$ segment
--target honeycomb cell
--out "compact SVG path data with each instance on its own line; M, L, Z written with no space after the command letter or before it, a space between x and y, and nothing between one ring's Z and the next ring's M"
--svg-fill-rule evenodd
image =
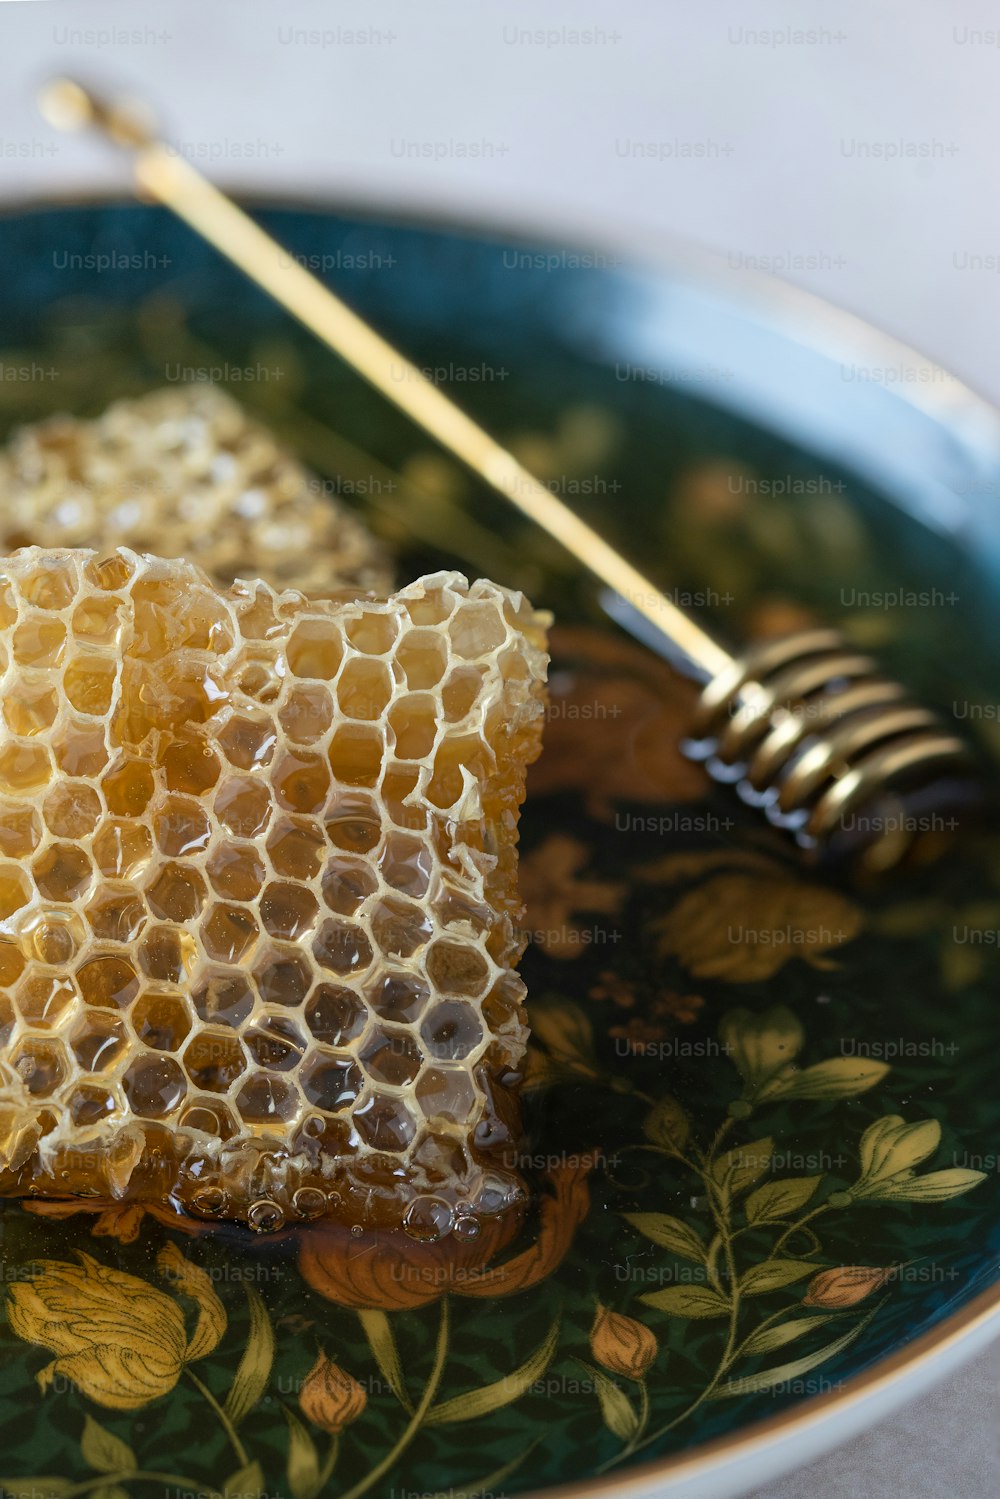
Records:
M367 1000L375 1014L385 1020L406 1024L416 1022L426 1007L430 994L429 988L420 976L402 971L381 973L365 990Z
M4 937L0 937L0 988L8 988L15 984L25 967L25 958L18 943Z
M387 1097L371 1097L355 1109L352 1116L356 1127L364 1140L375 1150L397 1153L403 1152L412 1143L416 1130L414 1118L402 1099Z
M133 1007L130 1017L132 1027L139 1040L152 1049L168 1052L177 1051L183 1044L191 1030L192 1020L187 1005L180 995L151 991L141 995Z
M96 1074L112 1070L125 1055L129 1045L129 1040L124 1021L107 1012L89 1010L76 1021L69 1035L70 1045L74 1056L83 1072Z
M360 793L344 793L337 796L325 819L326 831L332 845L346 852L366 853L375 848L382 836L381 820L377 807L370 797Z
M155 982L181 984L190 976L197 962L197 947L191 934L184 929L168 925L154 925L147 928L138 947L138 960L143 973Z
M105 716L110 709L116 683L118 668L113 660L96 655L80 655L71 660L65 670L63 678L63 689L68 701L76 711L85 716Z
M297 1024L288 1017L271 1015L246 1031L242 1037L253 1062L262 1069L281 1072L293 1070L299 1063L306 1048L306 1040Z
M126 819L106 819L97 832L92 847L94 860L100 873L108 879L125 881L135 879L149 864L153 851L153 841L150 829L143 824Z
M103 724L70 719L55 740L53 748L57 766L64 775L75 778L96 777L107 765L110 758L107 742L107 727Z
M371 920L371 930L381 953L386 957L411 958L430 940L434 929L430 918L421 907L401 898L389 897L378 903L373 910Z
M433 1006L421 1023L421 1036L428 1055L435 1061L463 1061L476 1051L483 1040L483 1027L475 1009L470 1005L457 1001L447 1001Z
M347 1055L338 1056L324 1053L315 1053L306 1059L299 1073L299 1080L305 1099L317 1108L329 1113L334 1113L347 1108L356 1101L364 1085L363 1073L353 1058Z
M438 732L438 719L437 706L433 698L414 695L403 699L393 707L388 716L389 725L393 735L395 756L401 760L423 760L433 751Z
M207 899L207 889L203 878L197 870L185 865L172 862L162 866L151 883L147 885L145 893L150 911L157 917L165 921L179 923L192 920L200 913Z
M175 1058L159 1053L150 1053L136 1057L123 1075L122 1084L130 1108L139 1118L156 1119L167 1118L176 1110L186 1095L187 1087L183 1072Z
M209 907L201 926L201 935L205 950L210 959L223 963L239 965L250 957L259 939L259 931L253 911L246 907L215 903Z
M269 884L264 890L259 905L261 923L268 934L276 938L293 941L303 938L314 926L319 913L318 901L311 891L299 885L286 882Z
M311 744L323 737L333 721L334 709L330 691L324 685L298 683L291 689L278 715L281 728L287 738L296 744Z
M155 784L153 772L150 765L140 760L123 757L103 777L101 785L108 809L113 816L134 819L142 817L154 794Z
M468 667L453 669L442 691L441 698L444 715L447 722L456 724L461 723L470 715L477 704L483 689L484 675L476 668Z
M212 835L211 826L206 810L196 799L184 796L172 795L167 797L152 819L157 848L169 858L193 857L209 848Z
M235 1099L236 1109L247 1124L264 1126L286 1123L294 1117L300 1106L300 1100L294 1084L287 1077L265 1074L258 1074L251 1078L238 1092Z
M221 731L218 737L219 746L230 764L240 770L251 771L268 765L272 759L277 741L277 735L273 722L269 719L253 719L240 715L234 715Z
M46 732L55 723L59 709L59 698L54 688L44 684L34 685L26 683L10 690L4 698L3 709L3 719L11 733L20 737L32 737Z
M80 1084L72 1089L67 1097L66 1104L74 1124L82 1128L88 1128L109 1120L118 1110L118 1103L114 1093L110 1089L92 1084Z
M319 756L308 754L304 751L297 753L287 752L281 756L274 770L273 781L276 798L279 806L289 811L305 814L317 814L322 812L326 802L330 785L330 774L327 765Z
M243 975L223 972L215 972L210 974L195 987L192 996L192 1001L199 1019L206 1023L229 1026L237 1030L246 1020L254 1008L254 993L249 983Z
M505 622L495 602L471 603L461 604L448 623L448 630L453 652L463 659L477 659L489 654L504 643L507 633Z
M419 1046L413 1037L404 1032L388 1031L377 1026L371 1031L361 1047L359 1058L369 1077L376 1083L400 1087L412 1081L417 1075L423 1060L423 1056Z
M269 948L257 962L254 971L254 977L261 999L266 1003L292 1007L300 1005L309 991L313 976L313 971L304 954L295 948L278 949Z
M144 902L131 885L99 885L86 906L86 918L94 938L111 943L130 944L136 941L148 921L148 914Z
M35 972L27 974L18 987L16 993L16 1005L21 1016L32 1027L49 1030L59 1025L76 999L76 989L71 980L57 974Z
M417 1081L415 1093L423 1114L431 1121L442 1120L459 1125L465 1125L472 1117L478 1101L476 1090L467 1072L460 1067L430 1067L425 1069Z
M58 1039L25 1037L15 1043L10 1055L10 1063L27 1092L33 1098L46 1098L57 1092L69 1076L69 1062L64 1048Z
M162 755L163 773L168 790L198 796L204 795L217 784L221 771L221 761L212 749L200 740L192 737L177 741L166 748Z
M386 884L406 895L419 899L426 895L433 869L433 852L420 839L397 832L388 833L378 860L378 865Z
M259 838L266 829L273 810L269 788L265 784L247 779L227 781L219 790L215 803L215 813L223 827L235 837L245 839Z
M94 788L84 784L62 783L55 784L45 797L42 812L47 828L57 838L79 840L93 833L103 814L103 806L100 797Z
M82 644L115 649L119 646L123 624L123 600L108 596L86 598L73 612L71 627L75 639Z
M0 858L26 859L36 850L42 835L41 821L34 807L13 803L2 803L0 807Z
M65 655L67 634L65 625L59 620L40 615L27 616L16 628L13 635L13 657L17 665L22 667L51 668L61 665Z
M197 1098L184 1107L179 1116L179 1124L183 1129L200 1132L220 1141L229 1141L240 1133L240 1125L228 1105L216 1099Z
M487 986L490 970L486 959L477 949L464 943L438 939L429 947L425 961L427 974L432 986L442 995L471 996L480 996Z
M387 668L383 663L363 657L354 657L346 663L339 679L337 689L337 700L340 711L346 718L367 721L373 721L381 718L389 704L392 694L392 682Z
M363 999L350 989L332 984L320 984L310 997L305 1009L305 1019L311 1033L315 1039L333 1047L343 1046L360 1036L367 1022L367 1011Z
M116 552L109 555L93 558L84 565L84 579L100 592L111 592L126 588L135 574L135 564L122 552Z
M329 681L336 677L343 655L343 646L338 631L328 620L305 620L296 625L289 638L286 655L289 669L295 677Z
M323 900L328 908L341 915L354 916L365 902L378 888L378 880L371 867L360 860L334 856L328 862L324 871L321 886Z
M213 850L206 864L206 871L213 889L218 895L240 902L253 901L260 892L266 876L266 867L264 861L254 845L226 843L218 846Z
M79 587L75 566L54 557L43 557L34 571L23 577L20 582L20 592L25 600L38 609L56 612L64 610L72 601Z
M140 985L136 970L127 958L106 954L87 959L76 971L76 981L84 1000L89 1005L105 1008L116 1007L124 1010L132 1002L139 990Z
M448 651L446 641L433 631L412 629L405 633L400 640L396 650L396 661L403 670L408 688L413 691L424 690L435 687L444 675L448 664Z
M94 870L87 852L76 844L58 843L52 845L36 858L32 865L32 872L38 892L45 900L70 903L79 900L87 894L93 882Z
M73 961L87 941L87 930L84 922L76 912L56 908L34 909L20 924L19 937L25 953L50 966L64 965Z
M16 1026L18 1017L11 1000L7 995L0 994L0 1047L7 1047Z
M372 962L373 955L370 943L362 928L347 922L328 919L322 924L313 941L312 952L320 967L340 975L356 975L362 973Z
M381 773L385 749L382 732L376 728L354 723L339 725L334 734L329 749L329 763L334 776L341 785L350 786L373 787L377 784Z
M37 793L50 781L52 774L52 764L47 750L42 744L26 744L14 742L0 747L0 792L12 795L32 795Z
M227 1093L234 1082L242 1075L246 1065L246 1058L239 1040L233 1031L200 1030L190 1041L183 1054L183 1064L190 1082L198 1089L210 1092Z
M267 851L272 868L277 875L304 882L314 879L320 872L327 846L325 835L321 825L311 820L282 818L273 827L267 841Z
M26 873L15 865L5 864L0 866L0 920L6 920L29 903L32 897L31 884Z

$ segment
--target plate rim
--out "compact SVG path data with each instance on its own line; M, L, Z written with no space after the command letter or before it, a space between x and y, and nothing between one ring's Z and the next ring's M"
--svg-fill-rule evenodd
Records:
M963 1306L944 1315L938 1323L875 1360L868 1368L847 1376L837 1388L808 1397L786 1409L699 1444L604 1475L598 1474L525 1491L523 1499L580 1499L590 1495L618 1499L649 1492L654 1486L709 1476L722 1462L769 1452L785 1438L818 1430L871 1396L889 1391L951 1350L962 1350L979 1331L987 1330L986 1347L1000 1337L1000 1265L993 1282ZM966 402L978 407L1000 426L1000 406L939 363L866 318L772 272L753 269L729 275L726 298L736 308L771 321L782 337L792 337L783 320L792 313L805 314L808 325L799 337L821 352L838 335L849 340L872 336L889 353L910 355L929 369L946 374ZM410 203L394 210L380 200L326 192L319 196L221 184L250 210L353 215L394 227L439 230L477 240L495 236L537 246L560 245L552 226L484 217L471 221L436 204L424 212ZM601 237L573 225L566 239L583 250L623 255L619 270L682 276L690 282L718 289L726 252L672 235L641 233L627 249L623 240ZM47 195L27 194L0 204L0 223L54 210L130 207L156 208L170 217L170 210L156 202L100 188ZM954 406L938 402L931 415L944 428L956 429ZM862 1429L877 1424L882 1417L877 1413Z

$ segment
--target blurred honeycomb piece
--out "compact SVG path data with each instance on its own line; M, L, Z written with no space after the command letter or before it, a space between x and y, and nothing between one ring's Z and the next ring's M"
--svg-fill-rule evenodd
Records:
M393 584L386 554L323 482L310 474L228 395L208 382L165 387L134 399L118 400L94 421L61 415L18 429L0 454L0 553L8 554L23 546L112 548L118 546L197 563L216 583L226 586L239 577L262 578L277 589L294 587L314 597L351 587L385 595ZM110 641L119 625L114 614L98 599L85 626L93 642ZM24 634L20 660L33 650L39 662L59 646L54 634ZM109 688L95 670L85 685L93 712Z
M527 1034L522 1012L515 843L526 769L540 747L548 621L517 594L446 571L417 581L389 598L314 599L258 581L220 587L192 562L163 560L122 547L112 552L27 548L0 562L0 1194L169 1201L191 1214L234 1219L264 1230L320 1214L369 1228L419 1227L502 1211L523 1193L515 1171L517 1082Z

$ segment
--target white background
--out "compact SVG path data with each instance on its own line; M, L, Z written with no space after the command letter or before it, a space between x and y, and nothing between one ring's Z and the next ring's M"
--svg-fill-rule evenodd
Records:
M150 99L169 134L229 185L322 194L541 228L569 247L577 237L644 249L677 237L720 250L734 271L760 260L788 264L787 277L870 319L1000 401L1000 7L975 0L845 0L837 5L793 0L503 0L56 0L5 4L0 12L0 202L126 184L124 164L93 141L54 137L37 119L32 104L35 87L52 73L77 72ZM772 1490L767 1499L796 1496L994 1499L1000 1488L997 1406L1000 1360L995 1354L861 1443ZM561 28L590 29L590 42L572 42ZM401 156L415 145L428 157Z

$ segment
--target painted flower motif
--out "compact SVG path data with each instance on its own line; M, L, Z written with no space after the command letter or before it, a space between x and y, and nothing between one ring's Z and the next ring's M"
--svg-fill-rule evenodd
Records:
M742 983L769 979L792 958L800 958L814 968L825 970L834 966L826 952L853 939L862 927L861 909L838 892L785 877L730 872L717 875L683 896L671 911L655 924L661 953L677 958L694 977Z
M580 872L589 861L590 851L586 845L569 835L554 832L520 861L520 885L527 913L526 920L531 938L542 946L548 956L565 960L578 958L587 950L592 936L576 918L580 912L614 915L620 910L626 889L622 884L582 876Z
M8 1317L12 1331L25 1341L36 1343L57 1356L36 1375L41 1390L48 1389L57 1375L66 1378L97 1404L117 1410L138 1409L172 1390L186 1364L213 1351L227 1326L225 1312L205 1272L184 1259L176 1245L167 1244L159 1253L157 1267L198 1309L194 1330L188 1335L184 1311L177 1300L136 1277L110 1268L81 1252L79 1265L49 1260L34 1262L30 1279L15 1284L9 1292Z
M357 1236L340 1224L317 1224L303 1235L298 1268L310 1286L328 1300L353 1309L407 1310L434 1302L447 1292L470 1298L495 1298L510 1295L538 1284L554 1271L568 1253L575 1231L589 1211L590 1197L587 1180L594 1158L587 1156L574 1165L562 1165L547 1173L549 1189L541 1194L533 1242L520 1253L498 1264L493 1263L522 1227L523 1216L515 1210L484 1222L477 1237L470 1240L451 1235L437 1242L424 1244L396 1235L382 1235L372 1232Z
M590 1336L591 1351L596 1362L612 1373L635 1380L643 1379L656 1357L658 1346L654 1333L645 1325L626 1315L614 1312L599 1304Z
M365 1390L349 1373L329 1359L325 1353L321 1352L307 1375L299 1396L300 1410L311 1422L329 1434L336 1435L360 1417L366 1407L367 1397Z
M187 1216L170 1208L147 1202L116 1202L99 1199L48 1199L25 1201L20 1204L24 1210L35 1215L60 1220L83 1213L95 1215L90 1231L92 1237L112 1237L124 1244L137 1242L147 1217L172 1229L191 1235L205 1234L213 1230L214 1224Z
M900 1115L884 1116L866 1130L860 1143L861 1176L850 1189L851 1198L870 1201L944 1201L969 1190L986 1178L984 1173L970 1169L953 1167L917 1175L915 1168L933 1154L940 1144L941 1126L934 1118L907 1125Z
M852 1308L886 1283L893 1273L893 1267L842 1266L820 1272L811 1279L802 1302L803 1306L837 1310Z
M743 1008L727 1012L719 1024L719 1034L724 1050L744 1080L744 1098L749 1102L758 1103L777 1098L830 1100L855 1096L878 1083L889 1070L888 1064L861 1057L836 1057L803 1069L797 1066L795 1060L804 1043L804 1032L798 1017L786 1006L776 1006L758 1014Z

